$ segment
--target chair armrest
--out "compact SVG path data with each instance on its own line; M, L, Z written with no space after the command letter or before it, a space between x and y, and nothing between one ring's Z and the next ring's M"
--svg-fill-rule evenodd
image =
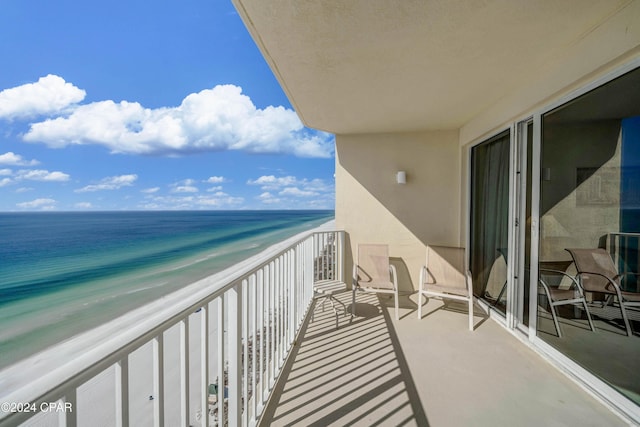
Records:
M358 285L358 276L357 272L358 268L359 268L357 263L355 263L353 264L352 281L353 279L352 285L353 287L357 287Z
M624 273L621 273L617 275L613 278L614 280L624 278L622 277L629 276L633 276L640 277L640 273L628 272Z
M425 285L427 274L427 267L423 265L421 268L419 278L419 290L422 290L423 288L424 283Z
M575 277L570 275L565 272L558 270L541 268L538 272L544 272L557 274L562 275L569 278L572 282L579 290L582 295L584 295L584 290L580 284L576 279ZM547 287L546 281L543 286ZM539 278L539 281L543 280Z
M576 276L577 279L583 275L592 275L601 277L605 279L609 282L610 285L613 285L615 293L616 294L617 294L620 299L621 297L621 290L618 284L611 278L605 275L600 273L590 272L579 272ZM595 291L598 292L604 292L602 291Z
M473 284L472 275L470 270L467 270L465 275L465 279L470 298L473 298Z
M397 274L396 269L394 265L390 264L389 266L389 270L391 275L394 288L394 290L398 291L397 282Z
M539 283L542 287L546 295L549 302L550 303L553 301L550 289L549 288L549 287L543 279L539 277L538 280Z

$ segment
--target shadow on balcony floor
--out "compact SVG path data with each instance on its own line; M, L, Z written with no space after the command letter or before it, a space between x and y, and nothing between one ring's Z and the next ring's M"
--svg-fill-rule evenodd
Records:
M476 307L475 332L468 331L466 311L431 300L423 311L423 318L418 321L415 308L408 309L406 304L401 305L400 321L392 321L393 303L385 298L366 294L358 296L357 317L350 322L350 316L340 316L340 327L336 329L335 316L329 306L324 312L316 305L314 321L308 321L268 405L262 424L275 426L382 425L454 426L543 425L574 426L626 425L623 421L497 324L480 315L480 310ZM337 295L349 306L351 293Z
M389 319L386 310L381 310L377 295L367 295L358 297L357 316L350 323L350 316L340 316L340 327L336 330L335 316L329 306L324 312L317 306L314 321L309 323L304 334L291 368L284 370L286 381L281 381L274 394L275 399L264 418L267 425L282 426L304 425L309 426L346 425L429 425L397 341L387 326ZM350 293L339 296L348 303Z

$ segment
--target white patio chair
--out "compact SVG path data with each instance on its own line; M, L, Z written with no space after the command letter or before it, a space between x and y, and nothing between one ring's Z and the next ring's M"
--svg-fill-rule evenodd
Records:
M388 245L384 244L360 244L358 247L357 260L353 267L352 316L356 316L356 293L360 292L390 294L394 296L395 304L395 319L399 319L397 275L395 267L389 263Z
M621 287L622 278L626 275L639 275L636 273L619 274L617 269L609 253L605 250L600 248L594 249L580 249L565 249L571 254L578 273L576 277L585 292L600 293L608 296L601 306L614 306L614 300L617 300L625 327L628 336L633 336L633 331L629 319L628 310L638 310L640 307L640 293L624 291Z
M539 289L543 291L548 301L558 338L562 338L562 334L558 320L558 316L556 307L562 305L573 305L582 304L586 313L589 325L592 331L596 331L589 311L587 305L582 288L578 282L573 277L566 273L558 270L546 269L539 269ZM561 286L553 286L549 283L552 276L569 279L570 286L565 288Z
M469 323L469 330L473 332L473 293L471 276L469 271L465 271L466 259L466 253L464 248L455 247L435 246L427 246L426 263L421 269L418 293L418 319L422 319L422 306L423 296L464 301L468 303Z

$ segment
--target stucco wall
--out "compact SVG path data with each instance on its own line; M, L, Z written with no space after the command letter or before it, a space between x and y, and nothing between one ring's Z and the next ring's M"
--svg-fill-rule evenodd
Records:
M460 198L461 173L457 131L363 135L337 135L336 143L336 227L348 231L347 250L349 276L358 243L386 243L390 245L390 255L398 270L400 291L411 291L417 289L419 270L424 261L427 244L460 245ZM401 185L396 183L396 171L406 171L408 183Z
M545 125L542 167L549 170L550 180L541 182L540 221L540 260L571 260L570 255L563 249L572 247L581 248L598 247L606 233L620 231L621 155L621 125L619 120L610 120L588 123L566 123ZM588 178L578 186L577 175L581 168L593 169Z
M537 109L542 108L561 97L566 96L610 72L631 61L640 59L640 1L634 0L593 30L583 35L581 39L573 45L561 50L553 60L543 64L531 64L536 70L536 77L525 85L513 88L512 92L491 107L483 111L465 124L460 130L460 145L466 145L497 133L515 121L523 119Z

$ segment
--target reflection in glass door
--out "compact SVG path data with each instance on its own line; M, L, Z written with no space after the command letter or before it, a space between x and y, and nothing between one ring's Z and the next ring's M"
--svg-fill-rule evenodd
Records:
M509 199L510 155L510 132L507 131L472 148L471 153L471 210L470 239L470 267L473 279L474 294L485 301L488 305L504 315L506 311L507 291L507 268L509 244Z
M634 278L639 277L640 211L640 68L636 68L585 93L541 115L539 196L538 259L538 282L540 290L537 303L536 324L537 337L600 380L608 384L636 405L640 406L640 305L633 303L640 300L640 287Z

